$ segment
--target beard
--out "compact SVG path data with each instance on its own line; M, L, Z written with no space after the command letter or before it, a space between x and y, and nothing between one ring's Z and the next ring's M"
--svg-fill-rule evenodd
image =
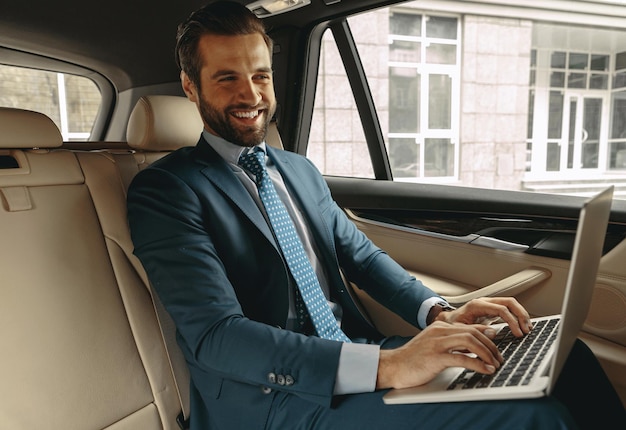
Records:
M200 113L203 120L218 136L234 144L244 147L253 147L262 143L265 139L269 123L275 111L275 106L258 106L259 111L259 115L264 115L264 119L260 126L237 127L233 124L232 119L228 112L232 109L250 109L250 106L231 106L221 111L206 101L204 97L199 97L199 103Z

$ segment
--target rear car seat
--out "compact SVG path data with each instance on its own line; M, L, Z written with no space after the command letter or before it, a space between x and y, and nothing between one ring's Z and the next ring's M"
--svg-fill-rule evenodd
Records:
M133 259L125 212L125 190L119 167L110 156L100 153L75 152L57 149L62 143L61 135L50 119L38 113L0 107L0 298L0 340L2 352L0 371L0 424L6 429L98 429L125 430L178 429L176 420L181 410L181 402L157 318L141 267Z
M0 108L0 266L1 274L0 331L3 359L0 374L1 424L12 429L167 429L181 428L188 414L188 370L175 341L175 327L157 297L153 298L144 270L133 254L126 218L126 190L136 173L175 149L196 144L203 126L195 106L184 97L166 96L147 96L140 99L130 117L127 134L130 151L120 149L89 151L60 149L63 140L54 123L43 114L18 109ZM271 123L267 138L270 145L282 147L276 124Z
M142 96L136 104L130 116L127 128L127 143L134 151L134 165L128 165L129 161L128 157L123 156L119 162L122 175L125 183L129 184L135 174L166 154L184 146L196 146L203 128L203 123L195 105L185 97L161 95ZM281 149L284 148L275 121L271 121L266 138L268 144Z

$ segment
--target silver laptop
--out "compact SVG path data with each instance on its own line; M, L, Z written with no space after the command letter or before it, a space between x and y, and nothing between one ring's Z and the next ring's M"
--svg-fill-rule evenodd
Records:
M522 338L514 338L505 324L493 325L499 331L495 340L506 361L493 375L483 375L461 368L448 368L427 384L412 388L391 390L382 398L386 404L422 403L535 398L550 395L568 355L586 319L596 279L609 218L614 186L611 186L585 202L581 209L567 281L561 314L533 319L534 330Z

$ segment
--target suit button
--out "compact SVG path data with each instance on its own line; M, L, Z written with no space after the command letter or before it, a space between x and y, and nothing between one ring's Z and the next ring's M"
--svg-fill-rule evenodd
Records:
M286 386L290 386L294 384L295 383L295 379L290 375L286 375L285 378L285 384Z
M262 386L261 389L262 393L265 394L270 394L272 391L272 389L268 387L264 386Z
M277 377L275 373L271 372L267 375L267 379L270 384L275 384L277 379Z
M279 385L284 386L286 382L285 376L281 374L278 374L276 377L276 381Z

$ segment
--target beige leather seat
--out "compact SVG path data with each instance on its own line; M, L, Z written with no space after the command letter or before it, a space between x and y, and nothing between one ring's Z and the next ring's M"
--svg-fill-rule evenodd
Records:
M78 153L56 149L63 143L59 131L47 117L37 113L0 107L0 274L0 348L3 354L0 369L1 427L9 429L112 429L178 429L176 419L181 410L181 403L158 322L141 267L133 259L125 212L125 190L116 163L104 153Z
M73 151L61 149L62 137L52 121L41 113L0 107L0 314L0 347L2 351L0 374L1 424L8 429L99 429L122 430L178 429L177 420L188 416L188 372L174 339L175 328L156 297L152 299L145 273L133 253L126 217L126 190L135 174L157 159L182 146L195 145L203 128L196 107L184 97L150 96L140 99L130 118L127 134L132 151ZM267 143L282 147L276 126L272 123Z
M136 104L130 116L127 131L127 141L130 147L137 151L137 162L140 169L146 167L164 154L185 146L195 146L203 129L203 123L195 105L185 97L160 95L142 96ZM268 144L278 148L284 148L275 122L273 120L269 126L266 140Z

